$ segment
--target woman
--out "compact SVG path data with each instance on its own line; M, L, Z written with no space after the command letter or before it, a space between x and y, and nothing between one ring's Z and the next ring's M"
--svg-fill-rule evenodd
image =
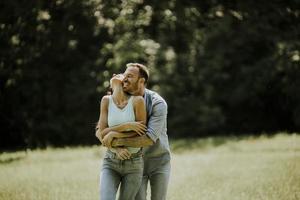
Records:
M144 100L141 96L131 96L123 92L122 83L124 76L120 74L115 76L109 81L112 89L112 95L107 95L103 97L101 101L100 118L97 127L96 135L103 144L108 148L104 157L100 180L100 196L101 200L115 200L117 191L120 183L120 194L119 199L124 200L130 200L134 199L139 189L142 180L143 170L143 162L141 148L111 148L111 143L114 138L127 137L131 137L144 134L146 130L146 110Z

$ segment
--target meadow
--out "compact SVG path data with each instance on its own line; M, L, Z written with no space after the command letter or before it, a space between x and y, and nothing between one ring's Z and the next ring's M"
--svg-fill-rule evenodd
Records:
M202 139L171 140L172 158L172 171L168 194L168 200L273 200L300 200L300 134L289 134L279 133L272 136L249 136L240 138L234 137L214 137ZM94 200L99 199L98 189L99 173L101 166L101 159L105 149L99 145L90 147L52 148L11 152L1 152L0 157L0 200Z

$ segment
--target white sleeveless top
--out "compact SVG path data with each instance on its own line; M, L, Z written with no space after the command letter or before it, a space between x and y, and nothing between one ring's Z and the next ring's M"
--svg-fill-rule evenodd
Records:
M118 107L117 106L114 102L112 96L109 96L108 115L108 126L110 127L118 125L123 123L130 122L134 122L135 120L135 114L133 106L133 97L131 96L129 97L127 105L123 108L122 109ZM132 153L136 153L141 149L139 148L127 147L128 150ZM112 150L113 152L115 151L113 150Z

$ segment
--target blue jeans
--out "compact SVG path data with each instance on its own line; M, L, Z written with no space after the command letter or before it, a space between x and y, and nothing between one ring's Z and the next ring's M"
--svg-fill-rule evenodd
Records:
M167 191L170 174L171 167L170 162L169 160L165 162L160 159L149 159L149 161L146 161L145 164L144 169L144 173L141 186L139 191L135 199L136 200L146 200L147 194L147 190L148 182L150 182L151 194L151 200L165 200L167 196Z
M135 197L138 191L142 181L143 171L143 158L141 153L137 153L133 158L126 160L121 160L117 159L114 153L108 152L105 156L103 162L100 178L100 200L115 200L117 192L120 184L120 193L119 200L134 200Z

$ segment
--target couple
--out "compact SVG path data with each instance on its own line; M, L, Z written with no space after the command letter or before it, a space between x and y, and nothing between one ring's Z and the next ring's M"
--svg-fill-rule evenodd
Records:
M101 101L100 116L96 129L96 135L101 142L108 148L104 157L100 178L100 200L115 200L117 191L120 183L120 200L146 200L146 195L148 182L150 182L151 192L151 200L162 200L166 199L167 190L170 173L170 151L167 133L167 105L163 98L153 91L146 89L146 85L149 77L149 72L146 66L138 63L129 63L124 74L115 75L110 81L111 87L113 91L111 95L104 96Z

